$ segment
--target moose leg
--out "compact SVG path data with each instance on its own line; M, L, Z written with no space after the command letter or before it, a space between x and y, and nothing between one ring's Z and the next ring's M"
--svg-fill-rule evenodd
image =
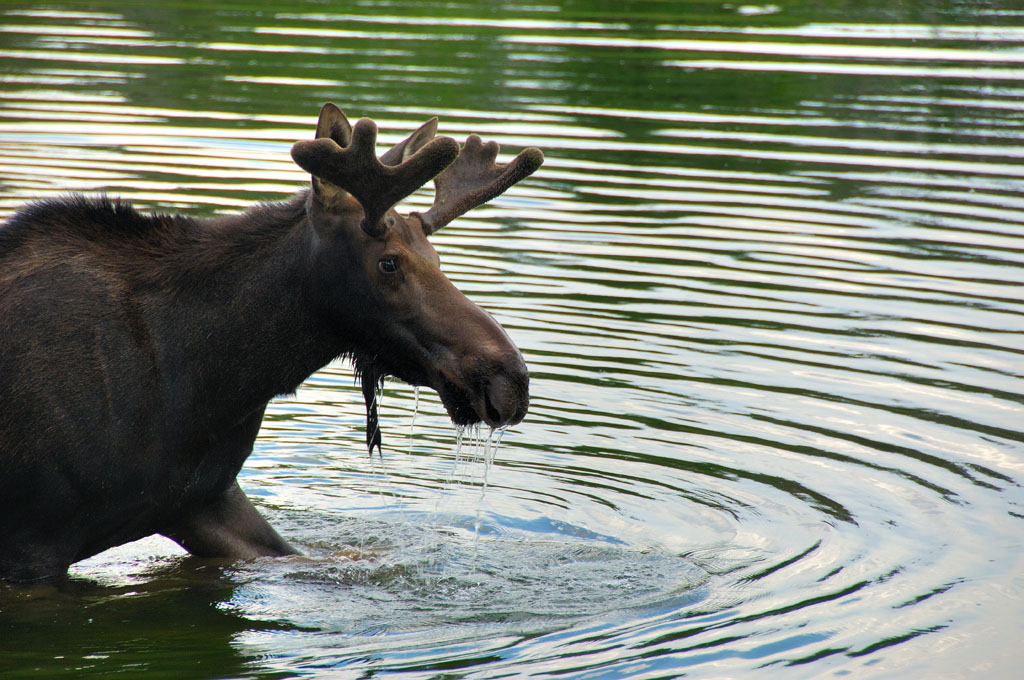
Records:
M55 581L65 576L71 561L64 553L68 552L60 548L42 545L20 546L21 545L9 546L0 546L0 592L5 583L16 583L25 584Z
M279 556L297 554L296 550L271 527L252 504L235 481L219 498L188 517L172 529L163 533L195 556L237 559L248 559L264 556Z

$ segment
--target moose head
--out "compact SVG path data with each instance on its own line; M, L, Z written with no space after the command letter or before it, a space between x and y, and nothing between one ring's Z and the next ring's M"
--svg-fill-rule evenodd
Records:
M373 120L361 119L353 127L338 107L326 103L321 111L314 140L295 143L291 153L296 163L312 175L312 187L307 200L307 218L319 241L313 270L321 273L311 294L322 313L337 325L339 333L355 337L353 356L368 408L367 446L381 447L374 390L386 374L412 384L434 388L455 424L485 423L494 429L521 422L528 408L528 373L521 354L498 323L466 297L441 272L438 255L426 238L459 216L497 196L539 168L544 159L539 149L527 148L506 166L495 163L499 147L472 134L461 149L451 137L436 137L437 119L432 119L378 159L375 150L377 128ZM433 178L435 186L435 201L426 213L399 214L393 207Z

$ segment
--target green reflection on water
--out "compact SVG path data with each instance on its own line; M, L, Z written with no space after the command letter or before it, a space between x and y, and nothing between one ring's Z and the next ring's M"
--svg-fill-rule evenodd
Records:
M0 587L0 671L4 678L70 678L118 676L156 678L287 677L283 674L260 672L253 659L238 651L234 643L239 633L256 629L281 630L285 628L274 623L256 624L219 606L230 598L231 588L221 569L185 561L182 565L158 566L145 572L149 580L132 586L104 586L76 579L56 586L39 586L17 590Z
M305 180L287 160L287 144L310 132L320 103L335 100L351 115L383 119L391 135L437 113L444 133L486 132L509 150L536 143L552 159L508 207L448 228L435 239L467 291L513 316L513 336L527 338L538 397L516 453L546 460L507 464L502 471L536 473L509 494L572 510L582 496L611 511L637 503L635 515L614 516L625 538L683 506L721 513L767 544L765 561L746 580L790 580L791 566L815 572L828 587L765 591L766 610L729 591L746 609L727 622L734 635L658 622L665 630L615 644L643 648L693 636L694 649L719 648L721 662L749 640L783 630L783 643L756 646L747 654L802 664L875 652L940 628L935 614L875 631L896 604L939 601L954 584L974 582L974 566L928 570L951 545L980 558L1011 541L970 512L977 507L1021 517L991 499L1018 488L1006 445L1021 442L1019 425L995 409L915 403L916 387L958 402L971 398L1021 404L1013 322L1019 317L1019 225L1007 216L1017 209L1021 18L1012 3L889 2L554 2L545 4L368 2L341 9L323 2L90 2L4 3L0 37L0 144L39 165L0 172L7 200L66 189L60 177L138 197L144 204L206 215L285 193ZM226 607L240 592L219 569L172 561L129 586L76 581L58 590L0 594L0 673L13 678L145 673L147 677L272 677L273 660L237 643L249 632L293 630ZM276 411L267 420L311 429L333 446L339 397L303 411ZM863 589L880 603L847 620L809 613ZM423 672L472 669L504 658L483 653L439 662L424 651ZM993 446L992 460L973 461L940 444L950 435ZM758 523L759 494L771 493L793 524ZM665 661L665 674L700 665L676 648L641 653ZM898 573L915 582L891 602L871 588ZM253 485L278 474L294 487L314 485L283 463L274 471L252 471ZM352 481L318 448L319 482ZM311 651L287 649L281 657L344 655L326 642ZM272 453L297 468L291 440ZM538 673L576 663L553 653ZM883 490L848 482L861 474L887 483ZM921 48L931 59L898 55L889 48ZM816 628L788 648L786 630ZM266 483L268 504L287 493ZM906 533L871 533L891 521ZM738 449L763 455L725 459ZM717 410L733 420L704 422ZM956 361L973 372L950 375ZM800 609L800 621L779 618Z

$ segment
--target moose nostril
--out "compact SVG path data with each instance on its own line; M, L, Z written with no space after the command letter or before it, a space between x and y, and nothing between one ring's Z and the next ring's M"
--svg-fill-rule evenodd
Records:
M500 412L494 404L489 394L485 396L485 405L487 418L487 422L495 424L499 426L505 422L505 420Z
M517 424L525 417L528 401L527 377L525 371L518 371L512 372L506 371L494 375L488 383L485 392L485 407L488 424L497 427Z

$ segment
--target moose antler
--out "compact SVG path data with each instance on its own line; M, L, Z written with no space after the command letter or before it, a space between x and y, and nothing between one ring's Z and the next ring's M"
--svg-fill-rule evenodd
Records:
M362 205L364 216L362 228L370 236L380 238L388 230L382 219L389 209L434 177L455 160L459 153L459 146L453 139L446 137L434 138L408 157L388 158L393 164L384 164L375 155L377 126L371 119L360 119L351 130L351 142L346 146L340 146L337 140L345 141L342 135L327 136L294 144L290 153L297 164L315 177L332 184L350 193ZM329 110L326 104L321 113L321 117L341 114L336 106Z
M429 235L475 207L483 204L501 194L513 185L531 174L540 167L544 159L541 151L533 147L527 148L506 165L497 165L495 161L500 147L494 140L484 144L479 136L471 134L455 161L434 179L435 187L435 201L426 214L413 213L422 221L424 231Z

